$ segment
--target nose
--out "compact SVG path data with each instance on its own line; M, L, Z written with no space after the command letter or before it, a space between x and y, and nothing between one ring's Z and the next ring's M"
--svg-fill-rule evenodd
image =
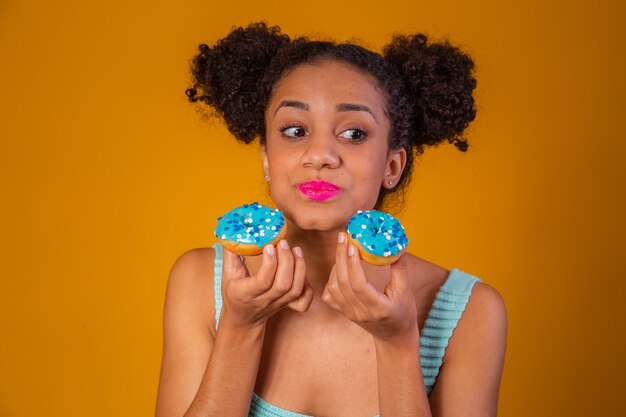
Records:
M340 164L340 159L337 147L338 146L336 138L332 135L328 134L318 134L309 136L302 157L302 164L306 167L311 167L316 169L327 168L337 168Z

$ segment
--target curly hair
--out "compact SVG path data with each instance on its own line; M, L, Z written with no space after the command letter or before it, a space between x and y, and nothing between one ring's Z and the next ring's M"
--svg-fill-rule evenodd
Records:
M476 114L475 102L472 94L477 82L473 76L474 62L469 56L447 41L431 43L424 34L396 35L384 49L382 55L354 44L310 40L306 37L291 39L276 26L268 27L264 21L233 29L231 33L211 47L202 43L191 64L193 86L185 91L190 102L202 102L214 109L215 115L223 118L229 131L239 140L248 144L257 138L264 144L266 137L264 113L277 83L299 65L326 60L333 60L348 63L374 80L383 97L384 107L390 122L389 149L405 148L407 156L406 166L398 183L391 190L381 187L376 206L381 207L388 194L405 190L410 181L414 157L423 154L425 146L436 146L446 140L465 153L469 145L461 135Z

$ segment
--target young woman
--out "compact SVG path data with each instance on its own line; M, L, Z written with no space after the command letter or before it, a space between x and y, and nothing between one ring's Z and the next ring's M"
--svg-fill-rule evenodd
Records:
M164 312L164 349L156 416L342 416L346 417L399 416L495 416L506 343L507 322L504 304L497 291L473 276L457 269L449 270L408 253L390 266L378 267L363 263L344 233L349 218L359 210L382 208L409 183L414 156L446 139L465 152L468 143L459 137L474 117L472 59L448 43L429 43L424 35L394 37L381 56L356 45L288 38L278 28L259 23L236 29L213 46L201 45L192 67L196 85L186 92L191 101L211 105L237 139L248 143L258 137L262 146L263 168L273 202L286 216L287 236L275 246L267 245L260 256L241 258L218 246L187 251L177 260L170 273ZM334 192L312 193L302 184L323 184Z

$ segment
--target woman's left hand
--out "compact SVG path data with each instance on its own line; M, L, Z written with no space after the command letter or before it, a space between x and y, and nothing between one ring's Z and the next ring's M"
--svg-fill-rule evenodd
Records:
M369 332L374 338L382 341L399 342L418 339L419 333L416 316L417 312L413 293L408 279L406 254L402 255L397 261L390 266L390 279L382 293L368 282L365 275L357 248L353 245L348 244L345 232L339 233L336 255L336 262L322 296L322 300L332 308L342 313L348 318Z

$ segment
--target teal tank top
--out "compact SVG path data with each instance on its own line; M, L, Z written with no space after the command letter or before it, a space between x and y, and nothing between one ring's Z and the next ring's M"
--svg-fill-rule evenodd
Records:
M455 268L450 271L447 279L438 292L430 310L420 335L420 361L427 395L431 393L440 369L448 342L461 317L469 299L474 284L482 280ZM311 417L274 406L263 399L253 392L248 417ZM223 247L217 242L213 247L215 251L214 271L216 323L216 328L219 324L219 319L222 306L221 288Z

